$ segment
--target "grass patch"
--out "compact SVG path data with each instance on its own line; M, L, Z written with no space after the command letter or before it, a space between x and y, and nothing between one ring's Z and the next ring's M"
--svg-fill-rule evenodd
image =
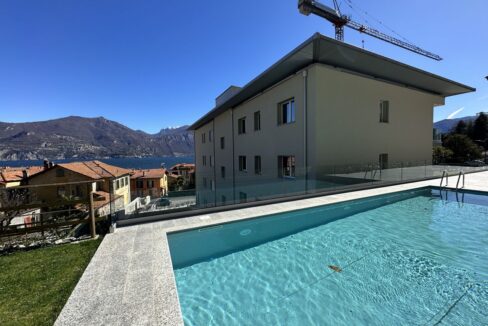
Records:
M52 325L61 311L63 307L101 241L97 240L38 249L25 252L19 252L5 256L0 256L0 325Z

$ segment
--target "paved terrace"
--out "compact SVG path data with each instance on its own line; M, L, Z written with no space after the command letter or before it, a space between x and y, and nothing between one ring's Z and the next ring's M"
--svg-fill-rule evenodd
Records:
M201 227L227 222L246 219L264 215L305 208L422 187L431 185L439 186L439 179L326 196L217 213L120 228L114 233L106 236L77 285L54 325L183 325L166 233L178 230ZM488 191L488 172L481 172L466 175L465 189ZM450 177L449 186L455 186L458 177Z

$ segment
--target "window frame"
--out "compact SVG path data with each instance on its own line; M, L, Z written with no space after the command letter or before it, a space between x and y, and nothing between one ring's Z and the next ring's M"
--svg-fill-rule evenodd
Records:
M225 179L226 175L226 170L225 166L221 166L221 178L224 179Z
M139 179L135 181L136 185L136 189L142 189L144 188L143 181L144 180L139 180Z
M56 190L57 196L58 198L65 197L66 195L66 187L64 186L58 186Z
M296 156L294 155L281 155L279 156L278 157L278 175L280 178L287 179L295 179L296 177ZM287 166L285 166L285 158L290 161L288 163L287 161ZM287 170L288 168L288 172L286 172Z
M239 155L238 158L239 162L238 163L238 167L240 172L247 172L247 157L244 155Z
M388 123L390 122L389 117L389 100L381 100L380 103L380 117L379 122L382 123Z
M254 131L260 131L261 129L261 114L260 110L256 111L255 110L253 117L254 115Z
M296 122L296 112L295 101L294 97L289 99L288 99L279 103L278 104L278 125L285 125L292 124ZM289 113L287 108L287 112L286 117L287 117L286 121L284 120L285 116L283 113L284 105L288 105L289 103L290 105ZM289 117L291 118L289 120L288 117Z
M238 122L238 135L241 135L246 134L246 117L242 117L237 120Z
M225 137L220 137L220 149L225 149Z
M262 173L262 159L260 155L255 155L254 158L254 174L259 175L263 174Z

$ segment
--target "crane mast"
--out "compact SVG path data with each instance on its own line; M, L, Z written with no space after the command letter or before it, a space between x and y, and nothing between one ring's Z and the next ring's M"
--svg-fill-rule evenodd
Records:
M317 1L309 0L298 0L298 8L300 12L305 15L315 14L331 22L335 28L335 38L340 41L344 41L344 26L345 26L389 43L438 61L443 60L440 56L417 46L381 32L373 28L354 21L348 16L341 14L337 0L333 0L334 4L334 9L327 6Z

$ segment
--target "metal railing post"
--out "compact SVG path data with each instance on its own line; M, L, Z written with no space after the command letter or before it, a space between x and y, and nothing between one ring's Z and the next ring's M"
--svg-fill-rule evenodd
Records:
M95 216L94 203L94 199L93 195L94 195L93 191L90 191L90 230L91 236L92 238L96 238L96 229Z
M400 181L403 181L403 162L400 163L401 167L401 176Z

